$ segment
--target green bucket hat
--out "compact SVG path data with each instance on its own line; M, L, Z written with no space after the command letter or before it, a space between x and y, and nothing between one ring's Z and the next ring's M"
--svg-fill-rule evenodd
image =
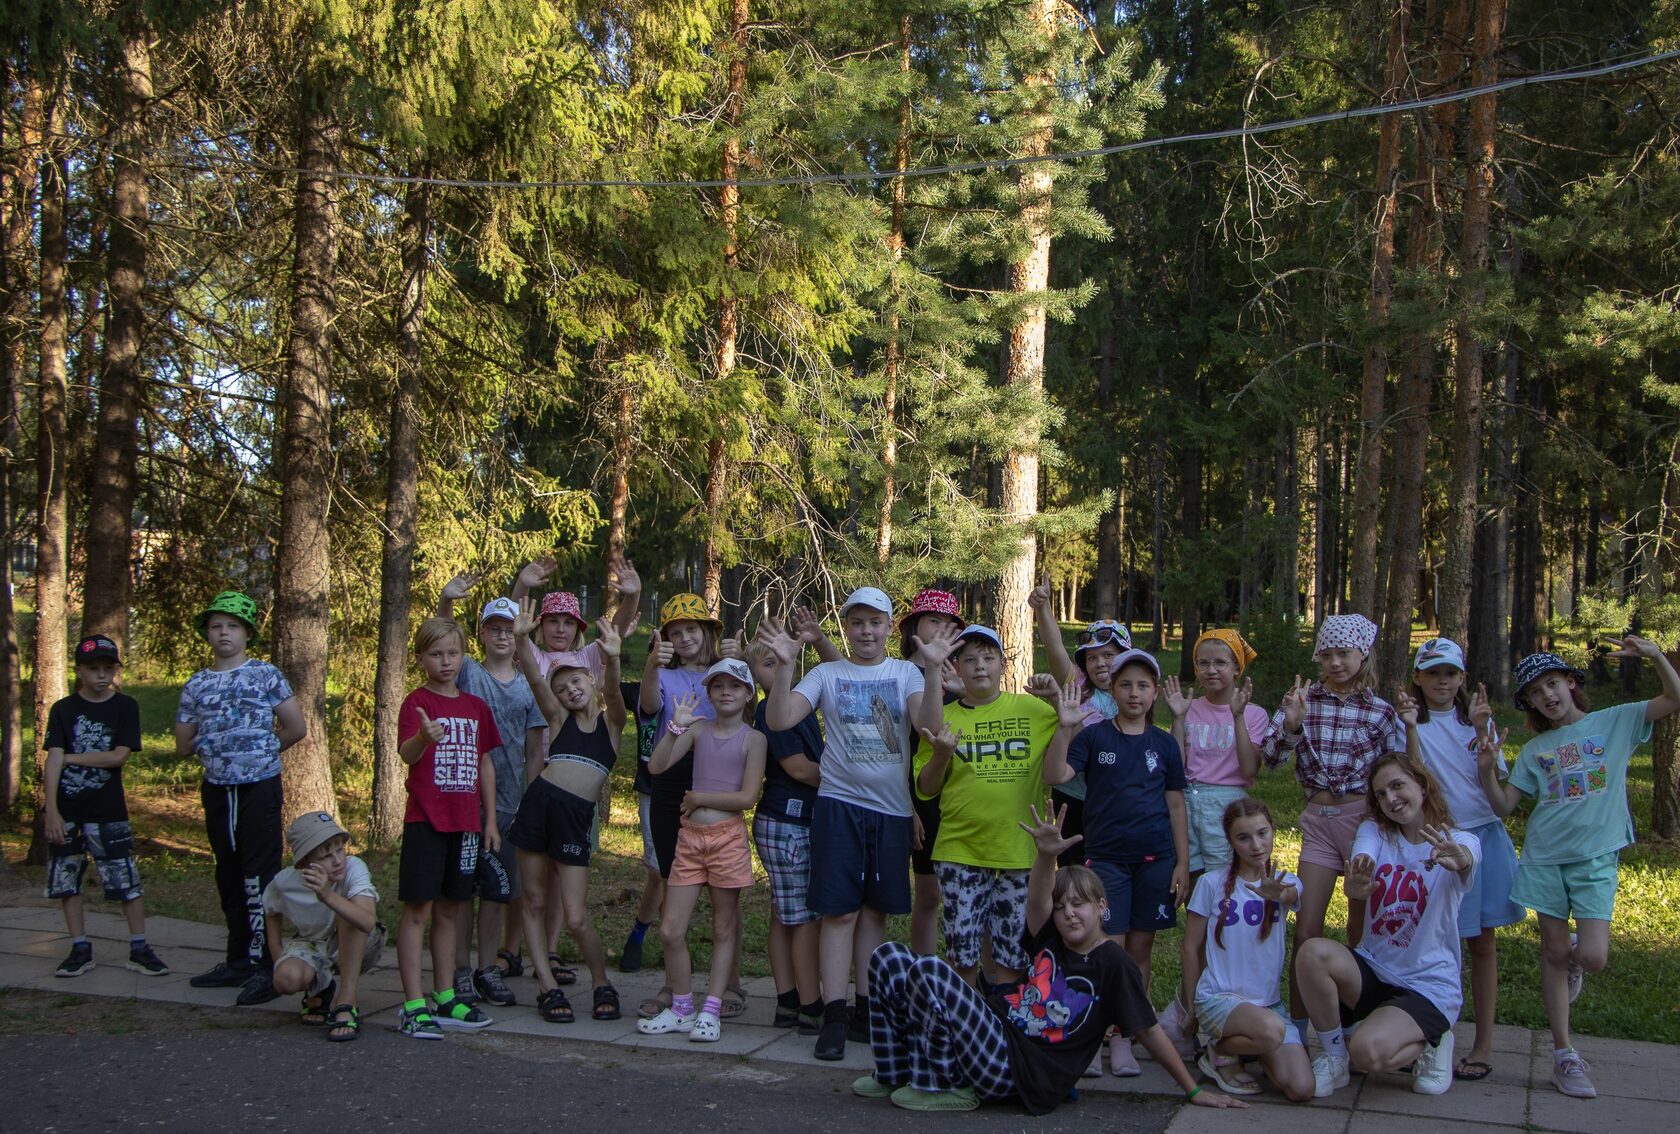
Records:
M254 601L246 595L237 591L225 591L216 595L206 608L199 612L195 619L195 627L202 637L206 633L208 620L212 614L227 614L240 620L247 628L251 645L255 644L258 638L257 626L258 608Z

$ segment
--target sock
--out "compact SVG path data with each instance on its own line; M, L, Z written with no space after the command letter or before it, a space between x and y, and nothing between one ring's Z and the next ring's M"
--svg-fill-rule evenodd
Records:
M642 943L646 934L650 927L650 923L639 921L635 921L628 937L628 942L636 944Z
M837 1019L842 1021L846 1020L847 1010L846 1002L842 999L825 1002L824 1009L824 1016L825 1022L832 1021Z
M677 1016L689 1016L694 1014L693 995L689 994L673 994L671 1009Z
M720 1017L722 1005L721 998L707 995L701 1011L711 1014L715 1017Z
M857 995L855 998L855 1012L859 1018L868 1020L870 1012L870 997L863 995Z
M131 951L143 949L147 943L146 938L143 934L131 937Z
M1327 1053L1341 1059L1347 1059L1348 1055L1344 1033L1342 1027L1337 1027L1327 1032L1320 1032L1319 1037L1322 1048Z
M90 940L85 936L72 937L72 946L90 946Z
M799 1011L802 1016L811 1017L817 1017L822 1015L824 1006L822 1001L819 999L806 1004L799 1005Z
M1573 1047L1554 1049L1554 1062L1561 1062L1565 1057L1575 1054Z
M777 1004L780 1009L795 1010L800 1007L797 989L792 989L777 995Z

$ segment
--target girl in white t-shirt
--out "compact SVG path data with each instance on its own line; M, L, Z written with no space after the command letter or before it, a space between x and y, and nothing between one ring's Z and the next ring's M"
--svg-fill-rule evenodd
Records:
M1274 825L1265 802L1244 797L1228 804L1222 816L1223 833L1233 853L1228 865L1207 870L1197 882L1189 907L1182 949L1182 1000L1194 1006L1190 1017L1205 1044L1199 1067L1229 1094L1259 1094L1260 1086L1243 1068L1243 1058L1257 1058L1274 1084L1293 1102L1312 1098L1315 1084L1303 1038L1289 1020L1281 999L1280 980L1286 957L1287 914L1299 904L1300 882L1293 874L1272 868Z
M1509 897L1517 867L1517 854L1501 818L1493 811L1479 782L1477 760L1478 738L1489 734L1493 715L1484 687L1467 696L1463 650L1449 638L1433 638L1420 645L1414 663L1410 697L1400 696L1396 706L1411 735L1415 734L1422 760L1436 779L1457 826L1475 836L1481 845L1481 862L1459 907L1459 932L1468 949L1476 1024L1472 1050L1458 1061L1452 1073L1458 1079L1481 1080L1491 1073L1491 1055L1498 986L1496 928L1525 921L1527 911ZM1497 760L1501 777L1508 772L1502 755Z
M1442 1094L1452 1085L1453 1026L1462 1004L1458 909L1481 859L1476 837L1455 827L1440 786L1420 760L1403 752L1390 752L1378 758L1369 771L1370 815L1356 831L1344 889L1350 903L1363 903L1367 928L1356 950L1322 936L1300 945L1293 974L1324 1052L1313 1063L1316 1098L1348 1084L1350 1063L1363 1072L1394 1071L1413 1063L1414 1092ZM1353 1038L1344 1038L1343 1025L1362 1024Z

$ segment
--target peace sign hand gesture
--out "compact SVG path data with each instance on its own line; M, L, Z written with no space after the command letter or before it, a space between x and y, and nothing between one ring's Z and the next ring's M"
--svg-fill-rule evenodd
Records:
M1291 733L1300 733L1306 712L1305 683L1298 673L1290 690L1285 695L1282 702L1285 730Z
M1394 702L1396 712L1402 722L1408 726L1416 726L1419 721L1419 706L1416 700L1409 692L1402 690L1397 695Z
M1484 777L1495 769L1497 757L1501 752L1509 730L1502 732L1479 731L1476 752L1478 777Z
M961 729L954 729L947 723L943 723L939 732L935 733L924 727L918 728L918 732L929 744L935 754L943 758L948 758L954 754L963 734Z
M1017 825L1032 837L1039 854L1054 858L1081 841L1083 836L1062 837L1061 829L1068 807L1064 804L1058 810L1053 799L1047 800L1045 812L1041 815L1036 805L1029 807L1031 822L1021 822Z
M1474 866L1474 857L1469 848L1451 840L1451 830L1425 825L1420 832L1425 840L1431 845L1432 850L1426 865L1432 866L1439 865L1460 874Z

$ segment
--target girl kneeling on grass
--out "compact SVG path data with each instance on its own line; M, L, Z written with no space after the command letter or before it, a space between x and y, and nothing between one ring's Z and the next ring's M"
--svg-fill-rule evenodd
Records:
M605 617L598 622L598 646L605 673L599 688L588 664L563 662L548 671L529 636L539 620L533 602L522 597L515 629L519 662L547 724L551 739L544 764L525 769L528 783L507 838L517 848L524 889L523 922L527 941L544 942L551 860L555 866L564 921L590 970L592 981L592 1019L620 1019L619 996L606 974L604 947L590 919L587 902L588 868L592 852L591 831L599 795L615 764L626 715L617 673L621 640L615 626ZM532 970L539 986L538 1009L543 1020L553 1023L572 1023L575 1013L550 968L537 963Z
M1199 1087L1156 1022L1140 970L1123 948L1103 933L1104 887L1092 870L1078 865L1057 869L1057 856L1079 840L1060 835L1062 812L1049 804L1043 817L1030 806L1031 823L1020 824L1033 838L1036 854L1029 878L1023 946L1031 959L1026 979L1013 991L985 997L942 958L918 956L900 942L887 942L876 949L870 960L872 1049L876 1071L853 1082L854 1093L867 1098L888 1098L901 1108L927 1111L971 1111L982 1101L1018 1097L1030 1114L1047 1114L1065 1099L1100 1048L1110 1026L1136 1038L1185 1091L1187 1100L1205 1107L1242 1107L1247 1104Z
M1633 750L1650 737L1651 723L1680 710L1680 677L1658 645L1630 635L1613 657L1649 659L1656 667L1663 692L1657 697L1590 713L1580 685L1586 677L1552 653L1534 654L1518 664L1516 703L1538 735L1523 746L1508 782L1500 784L1494 760L1498 745L1485 742L1478 764L1486 797L1498 815L1509 815L1525 794L1535 798L1511 897L1538 914L1542 955L1542 995L1555 1046L1551 1083L1569 1097L1596 1098L1586 1063L1571 1045L1570 1006L1580 992L1586 973L1602 971L1608 960L1610 922L1618 883L1619 850L1634 841L1634 828L1627 804L1627 769ZM1572 915L1577 933L1569 932Z
M747 662L727 657L710 666L702 683L716 718L702 721L697 715L700 697L690 693L677 701L666 733L653 752L648 768L656 776L693 752L693 786L682 799L682 818L661 921L666 981L672 990L672 1004L650 1019L638 1020L638 1031L646 1035L682 1031L694 1042L716 1042L721 1036L722 1000L737 960L740 893L753 884L750 841L742 813L756 802L764 774L768 741L744 716L752 707L756 688ZM713 945L709 993L698 1013L693 1004L692 970L686 937L702 886L707 887L713 910Z
M1286 958L1287 914L1300 904L1300 882L1292 873L1273 869L1274 826L1266 804L1246 797L1228 804L1222 815L1223 836L1233 855L1227 865L1210 869L1199 878L1190 901L1182 951L1182 995L1205 1046L1199 1062L1201 1070L1231 1094L1258 1094L1261 1086L1241 1067L1244 1058L1257 1058L1275 1085L1294 1102L1312 1098L1315 1082L1303 1038L1288 1018L1280 993L1280 979Z
M1452 1085L1453 1025L1462 1004L1458 912L1481 857L1476 837L1456 828L1437 782L1421 761L1402 751L1381 756L1369 769L1370 815L1356 830L1344 890L1348 900L1362 904L1368 930L1354 949L1322 936L1298 945L1294 976L1324 1051L1313 1063L1316 1098L1348 1085L1350 1063L1363 1072L1386 1072L1413 1065L1415 1093L1442 1094ZM1343 1027L1360 1022L1356 1036L1345 1038Z

